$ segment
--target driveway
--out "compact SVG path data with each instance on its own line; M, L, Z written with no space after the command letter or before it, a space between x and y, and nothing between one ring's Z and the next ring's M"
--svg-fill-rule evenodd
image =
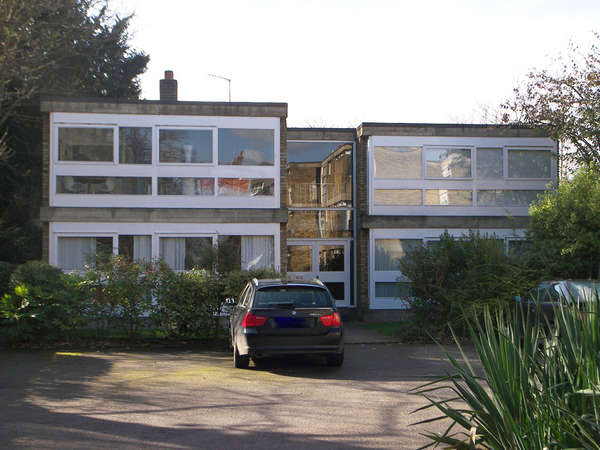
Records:
M436 346L386 344L347 345L345 365L339 369L326 367L320 360L304 359L272 360L247 370L232 369L230 354L204 351L80 353L30 352L0 352L0 448L138 448L142 447L184 449L193 448L227 449L312 448L416 448L427 442L418 434L427 428L409 424L434 415L433 411L410 415L411 411L425 404L422 398L408 393L410 389L420 385L430 376L444 374L448 367ZM441 425L429 424L428 429L442 430Z

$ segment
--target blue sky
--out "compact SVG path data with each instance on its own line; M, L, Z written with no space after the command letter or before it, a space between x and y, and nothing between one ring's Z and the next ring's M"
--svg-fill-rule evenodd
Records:
M133 47L147 51L151 58L147 73L142 78L143 98L158 99L158 82L167 68L173 70L179 81L179 100L227 101L227 82L207 76L212 73L232 78L232 101L268 101L289 103L288 126L355 126L362 121L403 122L481 122L483 108L494 108L507 98L530 69L551 67L553 59L566 49L571 40L585 48L594 40L593 31L600 30L600 1L541 1L537 0L507 1L327 1L129 0L110 0L111 9L122 15L135 12L131 25Z

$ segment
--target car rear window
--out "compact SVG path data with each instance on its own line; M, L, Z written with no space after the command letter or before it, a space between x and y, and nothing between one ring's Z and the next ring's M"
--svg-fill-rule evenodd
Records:
M583 282L579 281L575 282L571 281L567 283L567 289L575 301L583 301L585 302L594 300L600 293L600 283L592 281L585 281Z
M254 300L253 307L258 308L269 308L281 306L292 306L296 308L307 308L332 307L333 305L330 295L325 289L301 286L274 286L260 289L256 292Z

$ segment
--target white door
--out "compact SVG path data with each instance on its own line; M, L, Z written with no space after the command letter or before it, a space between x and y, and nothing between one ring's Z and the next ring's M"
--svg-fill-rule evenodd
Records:
M350 248L348 240L288 240L288 277L309 280L318 278L327 286L335 300L337 306L350 306Z

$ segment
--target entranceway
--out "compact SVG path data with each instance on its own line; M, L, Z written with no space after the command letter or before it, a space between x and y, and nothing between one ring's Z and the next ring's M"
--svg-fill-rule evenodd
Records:
M326 285L335 299L337 306L350 306L350 246L349 240L288 240L288 253L287 257L289 277L308 280L318 278Z

